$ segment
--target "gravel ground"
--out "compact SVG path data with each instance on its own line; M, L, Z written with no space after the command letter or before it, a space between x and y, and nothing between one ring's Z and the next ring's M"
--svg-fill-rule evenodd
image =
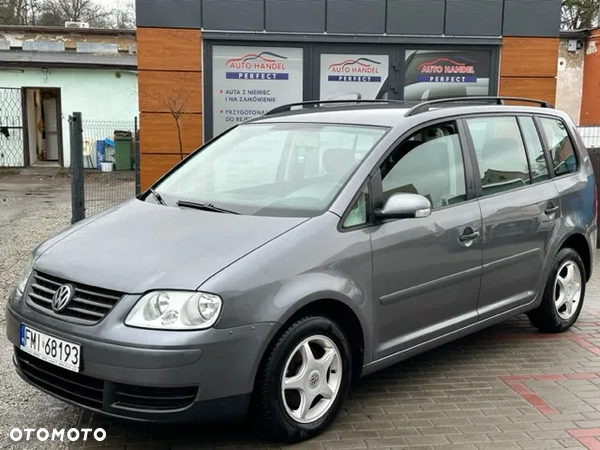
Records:
M52 449L67 448L67 444L56 441L40 442L36 439L26 442L14 443L9 436L11 428L67 428L76 427L80 415L80 411L36 390L21 380L14 370L12 360L12 347L5 337L5 327L4 306L10 291L16 283L22 269L33 249L49 235L68 226L70 219L70 187L68 179L60 178L33 177L13 174L7 175L0 174L0 448L31 449Z

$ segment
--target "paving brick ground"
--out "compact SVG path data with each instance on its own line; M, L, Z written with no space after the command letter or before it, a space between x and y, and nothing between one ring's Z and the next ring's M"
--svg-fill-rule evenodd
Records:
M589 285L584 309L576 326L570 332L559 335L545 335L532 328L523 316L416 357L362 380L331 429L320 437L298 445L286 447L262 439L249 424L187 427L148 427L113 421L107 423L101 418L83 414L81 427L105 426L109 432L104 447L122 450L153 448L171 450L218 448L281 448L316 450L374 449L451 450L574 449L600 450L600 269Z

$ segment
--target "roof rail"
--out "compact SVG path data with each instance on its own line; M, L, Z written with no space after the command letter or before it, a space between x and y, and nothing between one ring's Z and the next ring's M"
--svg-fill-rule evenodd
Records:
M317 107L321 105L334 104L342 104L365 103L387 103L391 104L395 103L406 104L406 102L399 100L368 99L346 99L342 100L324 100L306 101L293 103L282 105L271 110L265 113L263 116L271 115L289 111L295 106L302 106Z
M544 108L554 108L554 106L546 101L528 98L512 97L482 96L474 96L470 97L460 97L443 99L439 99L423 102L415 106L405 113L405 117L412 116L429 110L431 106L447 103L469 102L476 101L493 101L498 105L504 105L506 100L511 101L518 101L538 104Z

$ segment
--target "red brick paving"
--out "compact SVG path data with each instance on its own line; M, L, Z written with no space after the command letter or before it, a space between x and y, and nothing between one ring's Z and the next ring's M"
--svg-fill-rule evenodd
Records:
M538 380L538 378L544 381L553 381L567 379L563 374L549 374L547 375L542 375L535 377L523 375L519 376L501 376L500 378L519 395L543 414L554 414L559 412L549 405L538 395L534 393L526 386L521 381L527 381Z
M600 306L600 269L588 285L584 308L578 322L569 332L549 335L540 333L529 325L526 317L522 316L416 357L361 380L344 407L339 417L328 431L318 438L289 448L312 450L382 449L440 450L584 449L600 450ZM105 426L109 436L103 444L107 448L123 450L152 448L170 450L197 449L286 448L263 438L249 424L187 427L151 427L106 420L93 415L83 414L81 427Z
M581 429L567 430L567 432L577 439L583 446L589 450L600 450L600 440L597 439L600 437L600 428L595 428L591 429Z

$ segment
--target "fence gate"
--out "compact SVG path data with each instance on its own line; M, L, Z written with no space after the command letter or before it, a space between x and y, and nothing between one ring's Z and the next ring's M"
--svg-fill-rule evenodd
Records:
M22 99L22 90L19 88L4 88L0 87L0 167L21 167L27 164L24 158L23 108Z

